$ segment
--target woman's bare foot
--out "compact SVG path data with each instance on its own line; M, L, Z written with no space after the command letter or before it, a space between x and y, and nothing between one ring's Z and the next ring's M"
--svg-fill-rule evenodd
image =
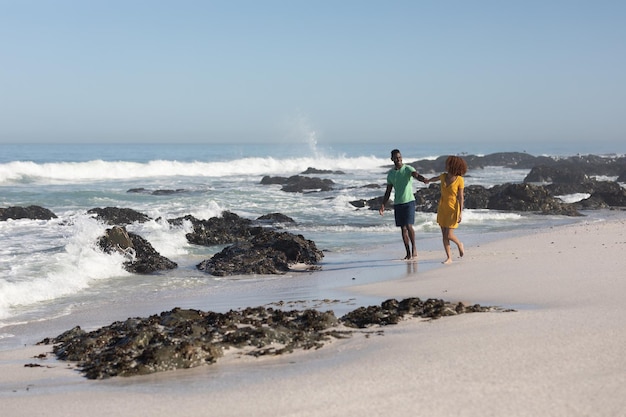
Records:
M441 263L443 264L450 264L452 263L452 259L449 258L447 259L446 260Z
M464 247L463 243L459 243L458 247L459 251L460 258L461 257L465 256L464 255Z

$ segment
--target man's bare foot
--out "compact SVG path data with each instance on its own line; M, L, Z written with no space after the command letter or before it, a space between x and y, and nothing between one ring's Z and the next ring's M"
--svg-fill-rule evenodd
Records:
M443 264L450 264L452 263L452 259L449 258L447 259L446 260L441 263Z
M412 259L410 255L408 255L404 257L403 260L410 260Z
M463 243L460 243L458 247L459 251L460 258L461 257L465 256L464 255L464 247Z

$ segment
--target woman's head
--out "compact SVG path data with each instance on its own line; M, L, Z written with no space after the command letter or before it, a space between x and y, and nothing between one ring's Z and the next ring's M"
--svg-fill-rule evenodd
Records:
M464 176L467 171L467 165L465 161L461 157L455 156L449 156L446 160L446 171L450 174Z

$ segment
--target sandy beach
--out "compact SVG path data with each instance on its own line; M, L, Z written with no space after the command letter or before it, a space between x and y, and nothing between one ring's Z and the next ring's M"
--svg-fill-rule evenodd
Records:
M621 211L606 221L590 220L481 244L466 244L466 255L451 265L434 267L444 258L443 249L421 250L418 264L372 268L363 256L348 273L366 283L368 274L388 273L397 280L351 286L345 290L355 295L401 299L409 297L434 298L510 308L516 311L465 314L432 321L411 319L394 326L370 329L331 343L318 350L260 359L229 355L215 365L138 377L94 381L83 378L72 365L52 359L38 360L33 357L51 350L51 346L32 346L0 352L0 403L3 416L184 416L386 416L626 416L626 304L623 299L626 294L626 214Z

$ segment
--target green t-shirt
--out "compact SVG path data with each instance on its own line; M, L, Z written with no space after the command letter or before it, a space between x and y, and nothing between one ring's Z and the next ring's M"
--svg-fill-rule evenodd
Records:
M404 164L399 170L392 169L388 172L387 179L387 183L393 185L394 189L394 205L407 203L415 200L412 184L412 173L416 171L412 166Z

